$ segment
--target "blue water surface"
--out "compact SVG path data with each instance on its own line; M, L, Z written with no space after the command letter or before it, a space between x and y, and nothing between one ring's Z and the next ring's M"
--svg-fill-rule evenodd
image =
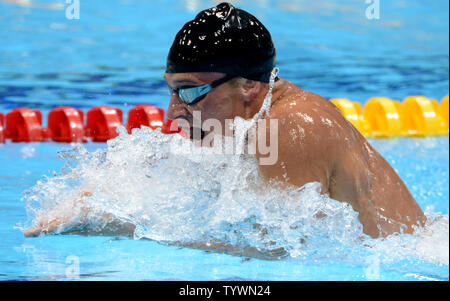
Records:
M0 112L5 113L14 108L26 106L47 112L57 105L69 105L85 110L97 105L113 105L127 112L135 104L148 103L167 108L169 98L162 78L167 52L177 31L200 10L215 5L214 1L113 0L107 1L81 0L80 20L66 20L64 0L23 1L19 4L0 0ZM364 103L371 96L386 96L400 100L409 95L419 94L440 100L449 90L449 52L448 1L393 0L380 2L380 20L368 20L365 14L367 4L362 0L318 1L287 0L279 1L249 1L232 1L238 6L251 12L264 23L271 32L277 49L277 61L281 76L305 89L329 98L344 97ZM0 144L0 280L75 279L68 272L75 259L80 263L80 279L95 280L205 280L228 279L277 280L367 280L367 267L340 262L306 262L291 258L269 261L164 245L154 241L102 236L58 235L26 239L16 226L27 219L22 194L45 175L51 175L62 168L64 162L58 158L57 151L71 146L53 143L30 144ZM434 212L449 215L449 140L447 136L438 138L378 140L370 141L398 172L422 208L432 206ZM383 280L416 280L425 279L448 280L449 264L417 263L384 267L379 278ZM105 144L87 143L88 150L103 148Z
M124 237L65 235L53 235L34 238L24 238L22 231L17 229L18 223L26 221L25 204L20 201L23 192L32 186L45 175L51 175L63 167L63 162L56 153L71 146L52 143L31 144L21 143L0 145L0 165L2 169L0 176L0 235L1 239L0 252L0 279L31 280L66 280L75 279L98 280L235 280L243 279L250 280L367 280L367 266L333 260L325 262L307 261L291 258L272 261L252 258L248 260L243 257L165 245L151 240L135 240ZM448 215L449 179L449 137L440 138L381 140L370 141L393 166L408 186L421 207L433 206L433 211ZM399 263L381 270L379 280L448 280L449 265L416 261L412 263ZM67 272L73 262L75 255L80 265L80 278L67 277ZM105 145L89 143L85 146L91 151Z

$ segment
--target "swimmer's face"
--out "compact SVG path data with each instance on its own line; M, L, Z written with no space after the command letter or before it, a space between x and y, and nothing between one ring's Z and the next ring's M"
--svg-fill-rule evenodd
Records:
M238 101L240 97L239 90L229 81L218 86L208 93L203 99L196 103L189 105L183 102L176 93L172 93L167 113L167 117L172 120L183 119L189 123L192 139L192 129L194 125L194 111L197 111L196 116L201 112L201 120L195 123L201 125L206 119L217 119L222 125L222 129L225 129L225 119L232 119L239 114L239 105ZM177 89L186 86L199 86L211 83L225 76L224 73L206 72L204 73L165 73L164 77L169 87L173 89ZM207 132L202 132L203 135L208 134Z

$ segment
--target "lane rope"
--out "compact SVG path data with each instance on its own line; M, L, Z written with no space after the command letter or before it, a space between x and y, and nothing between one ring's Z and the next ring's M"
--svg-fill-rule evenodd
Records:
M449 135L449 95L445 96L440 103L436 100L419 95L406 97L402 102L385 97L372 97L363 105L345 98L334 98L329 100L339 109L346 119L356 127L367 138L413 137L421 137ZM17 108L5 114L0 113L0 143L5 143L7 139L16 142L41 142L50 140L63 143L86 142L90 139L95 142L104 142L117 136L116 128L123 123L123 113L121 109L105 106L99 106L90 109L85 116L82 110L71 107L57 107L51 110L47 117L47 127L42 127L42 114L39 110L27 108ZM126 128L130 134L132 129L147 126L155 129L159 127L164 134L180 133L181 131L172 121L165 118L165 110L151 105L137 105L128 112Z

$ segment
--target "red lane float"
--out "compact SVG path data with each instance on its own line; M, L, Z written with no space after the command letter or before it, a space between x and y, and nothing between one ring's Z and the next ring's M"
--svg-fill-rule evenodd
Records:
M87 141L84 135L84 124L83 126L84 115L81 110L70 107L58 107L52 110L51 110L48 116L48 129L50 133L51 139L56 142L64 142L68 143L73 142L85 142Z
M152 105L138 105L129 111L127 129L130 134L133 128L139 128L143 126L151 127L152 129L161 128L161 132L164 134L174 134L179 133L186 138L185 132L183 131L177 126L178 122L173 122L173 120L167 120L164 124L164 117L165 113L164 109L156 107Z
M87 114L87 122L86 127L85 136L92 138L92 141L97 142L105 142L118 136L118 134L115 129L122 124L123 118L123 113L120 109L114 108L107 106L98 106L100 107L95 107L89 110Z
M0 143L4 143L6 139L10 139L14 142L38 142L50 139L56 142L86 142L87 138L91 138L94 142L104 142L118 136L116 130L123 122L123 112L119 109L106 106L95 107L88 111L87 116L87 123L84 127L84 114L81 110L71 107L58 107L53 109L49 112L47 121L48 127L42 127L42 114L40 111L27 108L18 108L4 115L0 112ZM126 127L129 133L134 128L144 126L148 126L154 129L161 128L161 132L165 134L172 134L179 133L185 137L184 132L177 126L177 122L170 120L164 121L164 117L165 113L164 109L149 105L138 105L130 110L128 116L128 123Z
M188 136L186 132L180 128L178 126L178 121L176 120L167 120L167 121L163 126L161 130L162 133L165 134L172 134L181 133L179 134L186 138Z
M39 142L45 140L47 136L46 130L41 128L42 122L42 115L40 111L36 110L32 110L28 108L18 108L6 114L6 119L5 138L10 139L14 142Z
M3 129L4 123L4 116L1 112L0 115L0 143L4 143L5 142L4 127Z
M152 105L138 105L130 110L128 114L128 123L126 127L129 133L131 134L132 129L136 128L140 128L141 126L145 126L150 127L153 129L162 128L164 124L164 113L165 115L164 109L156 107Z

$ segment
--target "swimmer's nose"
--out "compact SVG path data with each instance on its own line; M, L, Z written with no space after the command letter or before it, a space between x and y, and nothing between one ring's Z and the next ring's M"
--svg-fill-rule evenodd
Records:
M167 111L167 118L173 120L181 116L188 116L190 115L188 109L186 108L186 104L185 104L181 101L176 93L173 93L171 97L169 105Z

